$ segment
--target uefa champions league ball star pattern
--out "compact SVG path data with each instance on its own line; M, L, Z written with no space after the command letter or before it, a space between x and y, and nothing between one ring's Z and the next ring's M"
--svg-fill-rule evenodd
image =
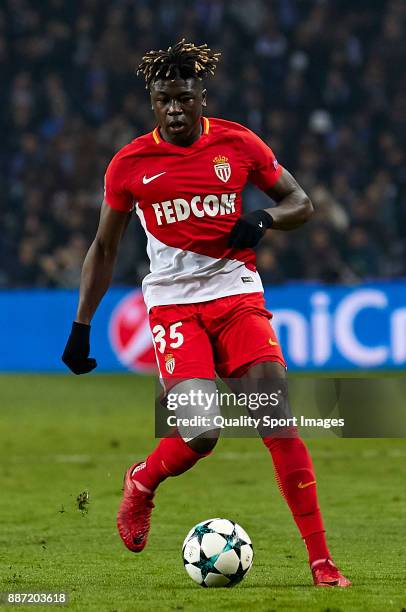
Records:
M182 549L182 554L185 568L190 577L202 587L231 587L240 582L252 566L253 556L253 548L249 536L241 526L231 520L219 518L215 518L201 522L191 529L184 541Z

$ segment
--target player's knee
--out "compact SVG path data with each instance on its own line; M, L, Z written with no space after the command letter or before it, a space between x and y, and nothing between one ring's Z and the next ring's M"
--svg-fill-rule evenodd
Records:
M264 361L253 365L248 369L244 376L245 378L254 379L275 379L284 380L286 377L286 372L285 368L281 363L274 361Z
M179 382L171 391L172 399L179 398L176 409L177 425L179 434L188 445L192 449L201 454L209 453L214 448L220 433L216 423L216 419L220 414L216 393L217 389L214 381L202 379L190 379ZM185 401L185 398L189 398L189 401Z
M220 434L220 429L213 429L202 434L191 440L187 441L188 446L193 450L198 453L202 455L209 454L214 448L219 438Z

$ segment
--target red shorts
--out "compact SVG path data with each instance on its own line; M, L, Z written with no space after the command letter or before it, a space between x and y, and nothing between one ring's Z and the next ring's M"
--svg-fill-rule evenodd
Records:
M156 306L151 309L149 316L160 375L164 379L185 379L196 378L215 379L216 373L222 378L240 377L250 366L263 361L275 361L286 367L282 352L270 322L272 315L266 308L262 292L224 297L205 302L190 304Z

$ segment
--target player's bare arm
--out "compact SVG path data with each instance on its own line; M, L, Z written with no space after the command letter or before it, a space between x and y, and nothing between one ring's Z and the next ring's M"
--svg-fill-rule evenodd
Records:
M254 211L244 215L237 221L231 232L229 239L229 246L233 248L250 248L255 247L269 229L290 230L297 228L307 221L313 213L313 206L310 199L291 174L283 168L280 176L275 184L265 192L277 204L272 208Z
M292 230L302 225L312 216L314 209L310 199L289 171L284 168L280 177L273 187L266 192L277 205L264 211L272 216L272 228L279 230Z
M102 298L110 286L114 269L119 243L129 222L131 214L113 209L103 202L101 209L99 224L95 238L85 258L82 270L80 288L80 294L76 320L77 322L89 325Z
M65 364L76 374L84 374L89 372L97 366L96 360L89 357L90 349L90 323L102 298L111 284L112 277L119 244L129 222L131 213L122 212L112 209L103 201L98 229L94 240L87 254L83 265L81 277L79 302L76 319L72 326L72 330L65 348L62 358Z

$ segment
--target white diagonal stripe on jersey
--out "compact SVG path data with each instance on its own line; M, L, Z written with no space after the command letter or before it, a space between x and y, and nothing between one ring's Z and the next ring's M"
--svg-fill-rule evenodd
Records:
M233 259L218 259L194 252L166 245L148 231L143 213L137 204L136 210L148 239L147 248L147 253L150 260L150 273L144 279L142 285L145 302L148 310L156 305L204 302L226 296L249 293L262 292L263 288L259 274L248 269L243 262ZM243 282L242 278L251 277L253 282Z

